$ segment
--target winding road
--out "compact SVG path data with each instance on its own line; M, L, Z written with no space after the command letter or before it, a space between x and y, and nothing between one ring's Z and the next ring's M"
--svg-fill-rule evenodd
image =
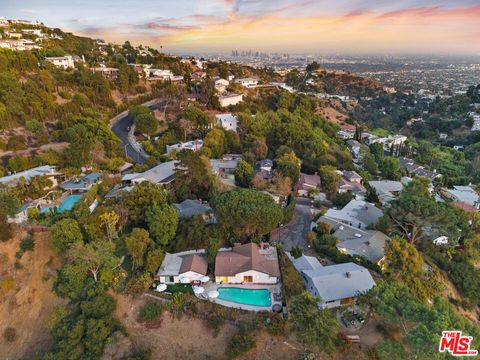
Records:
M112 124L111 129L122 142L122 145L127 156L131 158L135 162L144 164L148 157L148 155L144 151L133 139L129 138L129 131L132 126L134 121L133 117L128 112L124 112L116 117L111 122ZM141 105L147 106L152 110L157 109L160 105L160 101L156 100L145 103Z

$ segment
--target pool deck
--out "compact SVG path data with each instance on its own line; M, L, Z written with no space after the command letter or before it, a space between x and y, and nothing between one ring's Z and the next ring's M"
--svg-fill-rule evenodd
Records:
M210 281L202 285L205 289L204 293L195 296L203 300L207 300L218 304L223 306L245 310L252 311L272 311L272 307L276 304L282 305L282 301L278 301L274 300L274 294L279 293L283 295L281 289L281 283L271 285L265 284L220 284L214 282ZM207 296L208 292L217 290L221 287L225 288L228 287L232 288L251 289L269 289L270 295L271 305L266 307L260 306L248 305L224 300L217 298L211 299Z

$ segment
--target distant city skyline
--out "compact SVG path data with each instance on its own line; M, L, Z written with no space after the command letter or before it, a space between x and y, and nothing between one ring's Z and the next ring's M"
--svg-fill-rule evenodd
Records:
M119 43L129 40L134 44L143 44L157 48L161 46L166 52L195 53L229 52L234 49L286 53L391 54L473 54L480 55L480 0L437 1L429 0L379 1L357 0L338 0L334 2L322 0L188 0L168 1L164 0L112 1L75 0L67 2L55 0L30 0L20 1L0 0L0 16L43 21L47 26L56 27L82 35Z

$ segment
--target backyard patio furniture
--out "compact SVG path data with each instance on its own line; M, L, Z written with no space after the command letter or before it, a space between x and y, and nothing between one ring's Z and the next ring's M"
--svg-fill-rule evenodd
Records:
M193 288L193 292L197 295L201 294L206 290L203 287L199 286Z
M159 284L155 289L156 292L162 292L166 290L167 289L167 285L165 284Z

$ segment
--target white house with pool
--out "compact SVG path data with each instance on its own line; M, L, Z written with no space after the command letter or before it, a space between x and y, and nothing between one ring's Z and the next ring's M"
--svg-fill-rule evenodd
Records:
M219 252L216 257L215 264L215 282L218 284L276 284L280 278L280 272L276 248L270 246L266 243L257 244L255 243L250 243L242 245L236 243L231 251Z

